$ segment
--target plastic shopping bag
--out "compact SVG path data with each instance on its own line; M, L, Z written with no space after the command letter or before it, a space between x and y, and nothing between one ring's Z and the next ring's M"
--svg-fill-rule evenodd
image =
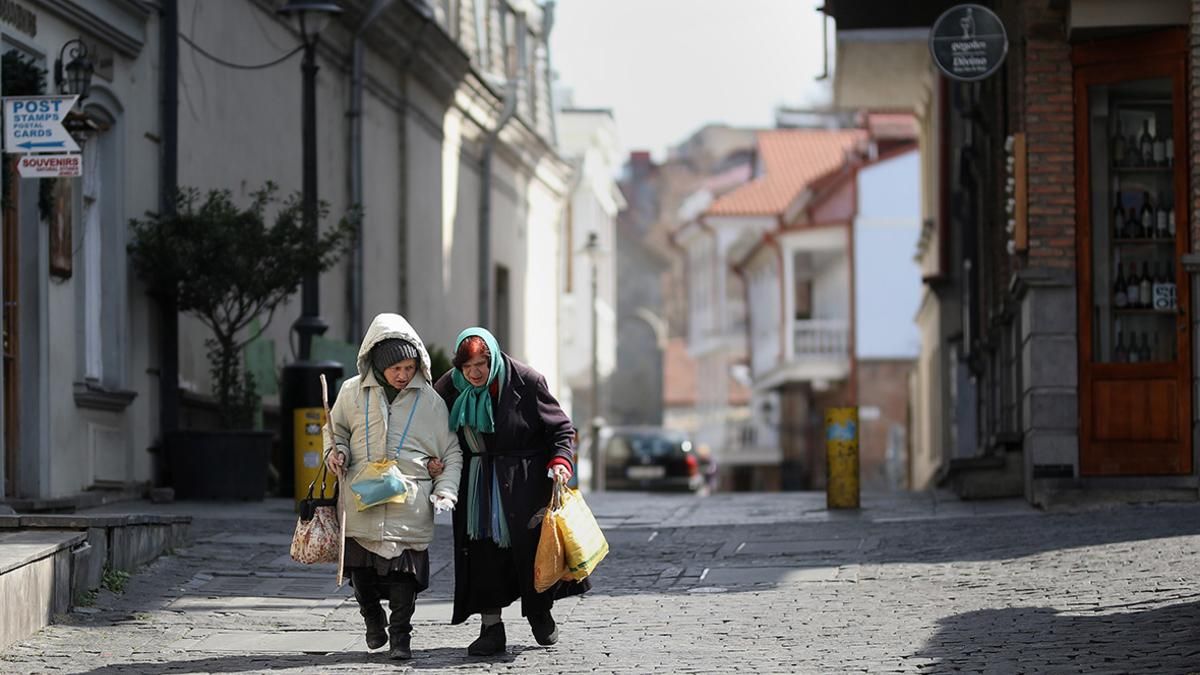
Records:
M567 566L564 548L553 513L556 504L559 498L556 493L542 520L542 524L534 563L533 578L535 591L541 593L551 588L554 584L563 579L567 571Z
M417 484L402 473L394 460L388 459L369 462L350 486L353 493L357 510L360 511L386 503L394 503L403 504L416 497Z
M549 511L555 522L558 535L562 543L567 568L563 580L580 580L588 576L604 558L609 550L607 542L593 515L578 490L569 488L556 481L556 491L561 492L561 507Z

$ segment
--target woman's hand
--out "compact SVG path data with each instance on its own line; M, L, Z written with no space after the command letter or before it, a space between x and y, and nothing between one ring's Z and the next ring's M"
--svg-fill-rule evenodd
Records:
M345 454L335 449L326 454L325 464L328 470L333 473L339 478L344 477L344 472Z
M555 463L550 470L549 475L556 480L565 483L569 481L572 475L572 471L568 465L561 463Z
M427 470L431 478L436 478L444 472L445 464L438 458L434 457L429 460L426 465Z

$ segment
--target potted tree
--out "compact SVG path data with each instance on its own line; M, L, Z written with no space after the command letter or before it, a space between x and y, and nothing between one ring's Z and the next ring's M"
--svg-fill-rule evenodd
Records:
M277 186L270 182L251 195L248 207L238 207L230 190L213 190L203 194L195 188L180 189L173 214L156 213L131 221L130 260L135 271L148 285L150 294L175 303L179 311L197 317L212 333L206 340L218 430L180 430L164 440L169 481L179 498L261 499L264 495L273 433L252 430L256 402L255 383L243 364L243 348L265 331L278 305L296 292L306 272L328 270L349 247L360 219L354 210L316 237L304 227L299 196L279 199ZM320 204L319 218L328 217L328 205Z

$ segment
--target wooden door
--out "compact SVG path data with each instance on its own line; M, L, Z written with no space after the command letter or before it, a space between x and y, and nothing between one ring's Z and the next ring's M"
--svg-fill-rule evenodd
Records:
M8 160L8 182L4 207L0 216L0 237L2 237L3 271L1 276L3 307L0 317L0 329L2 333L2 362L3 392L4 474L5 478L4 495L15 496L19 437L18 338L18 289L19 211L18 204L20 183L14 158Z
M1100 41L1073 49L1074 77L1079 330L1080 340L1080 469L1085 476L1190 474L1192 470L1191 416L1191 362L1188 278L1179 261L1189 249L1188 133L1186 109L1186 34L1180 31L1164 31L1151 36Z

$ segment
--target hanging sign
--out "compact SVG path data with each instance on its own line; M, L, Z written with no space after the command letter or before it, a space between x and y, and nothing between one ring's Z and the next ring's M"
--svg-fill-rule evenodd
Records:
M998 16L988 8L975 4L962 4L950 8L935 21L930 33L930 49L933 60L939 69L949 77L962 81L974 81L986 78L995 72L1004 61L1008 48L1007 36L1003 25Z
M79 147L62 124L79 96L41 96L37 97L3 97L4 131L4 151L10 153L79 152Z
M22 155L18 160L17 164L19 175L24 178L53 178L80 177L82 173L82 157L78 152L68 154L36 154Z

